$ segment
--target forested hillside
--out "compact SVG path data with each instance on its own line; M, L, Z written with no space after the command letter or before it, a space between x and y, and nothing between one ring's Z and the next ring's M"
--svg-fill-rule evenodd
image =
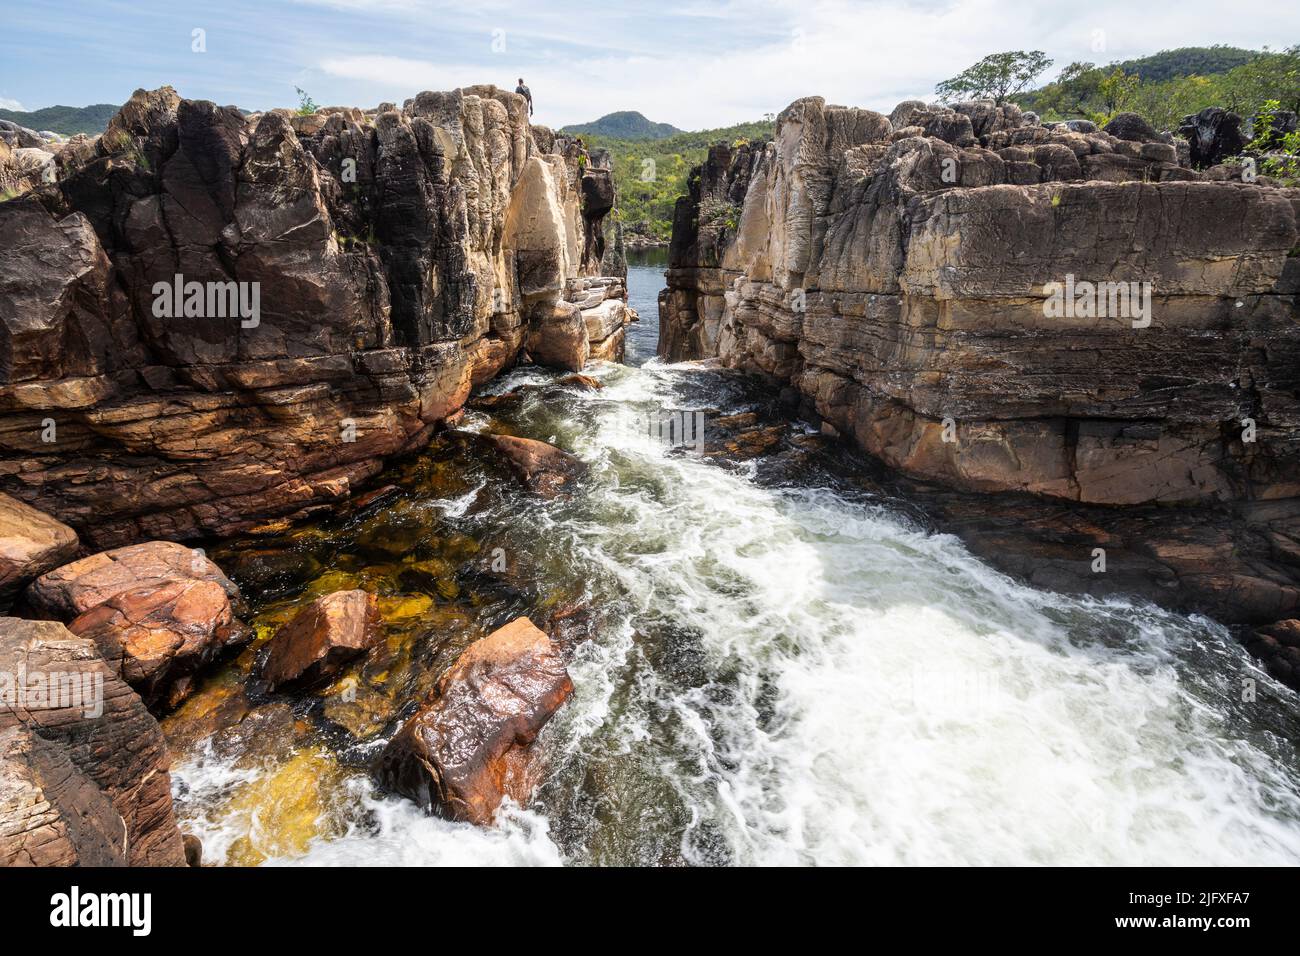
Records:
M86 133L93 135L103 132L109 120L117 111L119 107L111 104L96 104L84 107L55 106L29 112L0 109L0 119L8 120L37 131L50 131L67 135Z
M771 137L774 127L773 118L723 128L681 133L656 140L633 140L598 136L583 136L588 148L609 149L618 196L619 214L627 232L666 242L671 234L673 208L677 197L686 193L686 181L691 168L704 160L709 146L718 142L736 143Z

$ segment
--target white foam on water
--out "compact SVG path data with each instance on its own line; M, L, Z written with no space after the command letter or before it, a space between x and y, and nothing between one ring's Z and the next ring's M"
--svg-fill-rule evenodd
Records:
M1024 587L974 559L953 537L923 534L884 510L870 510L822 488L773 492L727 470L665 449L610 414L581 453L599 463L615 450L660 473L671 490L666 499L601 490L617 499L618 526L593 521L580 531L590 557L603 563L646 613L663 612L698 632L711 669L733 694L725 705L692 687L670 701L700 757L698 778L677 782L696 815L721 827L738 863L994 864L1293 863L1300 861L1300 795L1288 770L1235 732L1186 678L1192 651L1208 642L1218 648L1223 663L1267 683L1221 627L1129 603L1066 598ZM603 397L672 404L664 390L673 366L651 367L607 389ZM576 682L605 681L600 669L577 664ZM1089 638L1087 624L1102 625L1118 639Z
M1221 626L1125 602L1070 598L1030 589L987 567L950 536L926 534L896 514L823 488L765 489L746 473L672 451L628 423L640 409L681 407L675 387L692 368L651 362L644 369L611 371L601 392L575 393L583 425L573 449L592 465L586 496L568 517L534 516L537 545L570 553L616 587L621 608L594 641L577 648L570 670L577 690L538 741L555 766L666 747L674 759L657 759L651 771L686 810L680 852L685 861L757 864L1275 864L1300 862L1300 798L1295 769L1283 766L1284 747L1229 706L1234 675L1246 674L1271 688ZM313 864L553 864L584 861L585 847L557 849L553 803L504 810L497 827L482 829L432 818L404 800L376 796L361 775L349 784L357 812L342 836L318 840L294 862ZM695 643L694 679L656 669L645 635L667 625ZM197 795L232 786L230 766L201 761L178 766L177 778ZM249 822L195 817L186 821L218 858ZM1294 694L1261 692L1259 706L1295 708Z

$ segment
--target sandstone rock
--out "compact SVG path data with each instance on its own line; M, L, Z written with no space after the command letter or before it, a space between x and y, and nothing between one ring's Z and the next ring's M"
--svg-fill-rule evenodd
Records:
M586 471L586 464L572 455L544 442L531 439L491 434L482 436L485 442L503 456L530 490L545 498L552 498L571 489L572 484Z
M1179 165L1177 150L1143 121L1119 118L1107 133L1020 125L975 103L958 114L993 129L984 146L959 146L926 132L941 110L908 107L895 112L892 132L859 139L829 132L843 114L813 98L797 101L779 119L776 140L747 155L715 147L676 209L666 288L660 297L660 354L671 361L707 357L797 391L825 431L844 436L900 472L966 492L1027 492L1057 502L1140 509L1177 503L1199 529L1214 529L1214 557L1188 543L1210 531L1183 534L1169 512L1141 512L1150 539L1169 549L1150 571L1176 578L1176 586L1153 585L1157 601L1212 608L1234 620L1274 621L1297 595L1296 561L1259 544L1257 528L1216 509L1242 509L1251 501L1270 501L1274 522L1300 520L1300 471L1294 436L1300 425L1294 373L1300 342L1294 335L1296 205L1287 191L1260 184L1207 182ZM1048 300L1068 279L1108 291L1098 309L1055 310ZM702 213L714 196L741 204L736 231L717 230ZM1268 413L1268 423L1251 444L1234 424ZM1151 297L1119 304L1119 286Z
M107 548L147 538L181 539L229 534L343 498L382 469L385 459L422 446L478 385L511 366L527 347L535 360L576 370L590 353L580 316L560 303L566 280L596 271L609 191L580 148L543 152L532 139L522 98L489 85L415 96L406 110L333 108L303 118L281 109L245 119L236 109L182 99L173 90L137 91L98 140L65 144L58 153L58 182L0 207L0 438L13 467L0 474L0 489L64 521L94 547ZM187 282L258 285L259 315L157 315L155 288L170 287L178 274ZM57 442L41 440L46 419L57 425Z
M363 590L338 591L316 599L298 613L290 622L279 629L268 644L261 674L272 690L288 685L310 685L334 676L348 662L365 653L381 639L381 621L375 596Z
M190 834L183 834L183 842L186 864L191 867L198 867L202 866L202 843L198 838Z
M40 577L29 586L26 595L28 601L38 612L54 617L69 620L103 604L122 592L175 581L216 583L229 600L240 601L239 590L201 550L188 548L173 542L153 541L95 554L63 566Z
M40 613L68 621L71 632L93 640L103 657L151 708L171 710L193 691L194 677L213 661L251 639L252 633L236 618L232 600L239 602L238 588L201 552L169 542L150 542L92 555L42 575L27 588L26 601Z
M127 836L124 823L105 794L74 766L64 750L20 725L0 729L0 866L125 866L127 861Z
M0 494L0 605L7 604L14 592L32 579L69 560L77 552L78 540L74 531L56 520L4 494Z
M140 699L102 659L91 641L77 637L57 622L0 618L0 672L9 678L0 688L0 732L20 727L58 749L71 765L108 800L125 831L125 860L129 865L161 866L185 865L182 840L173 815L168 752L161 730ZM26 757L29 768L38 763L39 769L18 772L28 790L37 785L64 803L58 815L77 814L81 819L80 837L70 824L49 848L61 859L68 860L74 849L58 841L76 839L75 854L100 860L115 831L105 818L102 805L81 782L63 774L67 767L45 753ZM18 837L19 848L35 845L30 837ZM57 830L58 824L51 818L42 822Z
M219 583L205 580L174 580L128 588L73 619L68 627L73 634L93 640L103 657L142 698L151 709L170 711L193 692L195 677L211 663L252 639L252 632L235 618L229 597Z
M545 723L572 692L572 684L563 663L545 634L524 617L471 644L442 679L433 698L408 720L382 753L376 773L386 787L411 798L425 808L438 809L450 817L484 825L490 823L503 797L508 794L519 800L527 799L527 749Z

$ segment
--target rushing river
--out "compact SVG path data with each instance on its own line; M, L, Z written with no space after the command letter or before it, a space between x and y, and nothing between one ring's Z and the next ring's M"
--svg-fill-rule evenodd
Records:
M433 648L454 631L456 647L480 633L478 620L525 612L552 592L597 609L595 635L569 648L575 692L536 743L547 775L528 807L506 806L491 830L447 822L376 791L364 769L391 731L310 700L295 703L294 747L252 739L223 748L200 736L181 749L175 773L183 826L202 837L209 861L323 864L1229 864L1300 863L1300 712L1294 696L1254 669L1224 629L1209 621L1122 602L1065 597L1024 587L971 557L956 538L924 532L897 502L875 495L830 469L770 474L763 460L728 465L667 448L630 424L657 409L705 409L721 415L759 407L751 387L718 371L652 360L661 263L632 265L629 296L643 318L629 338L629 366L598 365L601 391L539 389L502 415L506 428L572 450L592 466L581 494L545 504L527 499L491 470L447 471L450 452L394 468L404 496L376 519L296 530L282 551L254 539L227 547L260 621L274 624L299 602L350 575L386 593L392 658L370 666L362 681L414 687L448 655ZM540 591L508 597L440 576L421 593L404 563L371 565L382 546L414 527L413 544L453 568L478 548L502 548L527 564ZM169 734L218 704L243 678L237 666L214 680L169 725ZM554 382L553 373L522 368L491 387L493 392ZM259 574L258 561L282 561L312 561L311 573ZM475 411L464 427L486 429L489 416ZM1254 701L1243 690L1243 673L1259 682Z

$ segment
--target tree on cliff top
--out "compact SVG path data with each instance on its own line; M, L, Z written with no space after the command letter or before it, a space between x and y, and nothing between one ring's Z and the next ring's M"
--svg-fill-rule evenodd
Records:
M957 76L939 83L935 92L946 100L961 98L992 99L1000 106L1010 97L1025 90L1053 62L1043 51L1011 51L989 55Z

